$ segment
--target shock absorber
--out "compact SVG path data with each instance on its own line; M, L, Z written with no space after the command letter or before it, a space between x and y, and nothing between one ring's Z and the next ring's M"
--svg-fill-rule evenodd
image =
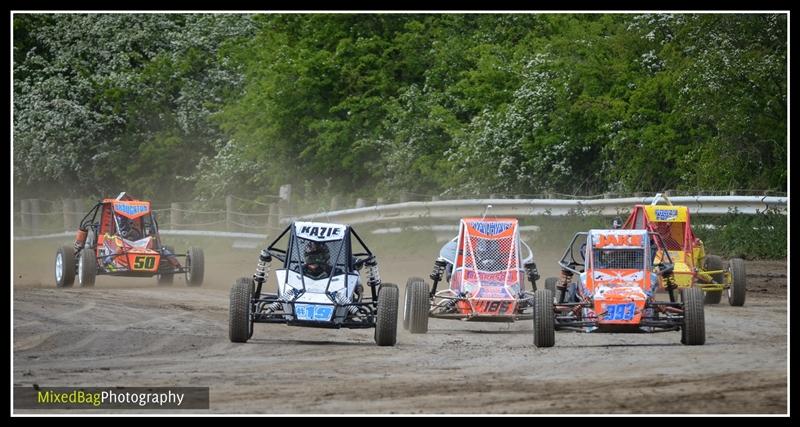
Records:
M528 279L531 283L532 289L535 292L537 289L536 281L539 280L540 276L535 262L532 261L525 264L524 267Z
M429 277L431 278L433 282L430 294L432 296L436 294L438 282L441 281L444 272L446 267L447 261L442 258L438 258L434 263L433 269Z
M368 285L372 287L378 287L381 283L381 279L379 273L377 260L374 258L372 258L365 263L368 268L367 274L368 278Z
M372 298L373 302L377 300L377 287L380 286L381 282L377 265L377 260L373 257L371 257L365 261L364 265L367 266L367 283L370 288Z
M253 276L253 279L256 284L256 289L254 297L258 298L260 295L263 283L266 281L269 273L269 264L271 261L271 256L266 249L262 249L259 256L259 261L257 265L256 270Z
M268 313L270 313L283 308L283 303L291 301L298 292L296 289L289 287L284 293L279 296L278 300L272 303L264 309Z

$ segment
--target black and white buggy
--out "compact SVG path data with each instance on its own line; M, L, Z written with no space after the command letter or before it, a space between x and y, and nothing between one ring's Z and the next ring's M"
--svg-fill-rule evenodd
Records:
M376 258L350 226L337 224L305 222L293 222L265 249L261 251L255 274L251 277L239 278L230 290L229 338L233 342L246 342L254 333L254 323L283 323L288 325L324 328L375 328L374 339L379 346L393 346L396 342L398 291L397 285L381 282ZM275 293L268 293L265 286L269 273L269 267L273 257L281 262L283 266L275 271L276 282ZM318 257L320 253L327 254L329 262L323 269L316 265L319 259L311 259L311 251ZM366 266L366 293L359 271ZM353 237L358 243L362 250L354 253Z

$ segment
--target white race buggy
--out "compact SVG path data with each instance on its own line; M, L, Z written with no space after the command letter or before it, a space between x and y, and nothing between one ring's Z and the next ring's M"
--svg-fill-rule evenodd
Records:
M245 342L253 336L254 323L283 323L288 325L324 328L375 328L374 339L379 346L393 346L396 342L398 291L397 285L381 282L376 258L350 226L337 224L305 222L294 222L260 254L257 269L253 276L238 279L231 289L230 298L229 339L233 342ZM272 257L282 262L283 266L275 271L277 286L276 293L261 292L267 278ZM369 295L365 295L359 271L364 267L368 268L366 284L369 288ZM364 250L353 253L353 237ZM282 240L288 240L285 250L275 246Z

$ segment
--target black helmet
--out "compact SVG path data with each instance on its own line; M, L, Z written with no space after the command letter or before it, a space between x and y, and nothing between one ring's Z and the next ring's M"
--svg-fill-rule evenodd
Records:
M330 256L329 250L326 244L318 242L311 241L306 244L304 253L305 265L305 270L314 275L318 275L325 271L328 264L329 266Z
M133 229L133 220L123 216L118 215L118 230L121 237L125 238L129 237Z
M480 269L496 270L499 267L501 255L499 241L496 240L480 239L477 241L476 256L476 261Z

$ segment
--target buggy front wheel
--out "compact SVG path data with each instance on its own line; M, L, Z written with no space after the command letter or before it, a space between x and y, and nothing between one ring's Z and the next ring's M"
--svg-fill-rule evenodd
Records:
M683 288L682 293L684 317L681 329L681 343L688 345L703 345L705 342L705 321L704 314L703 293L700 288Z
M536 290L534 297L534 314L533 319L534 325L534 345L537 347L550 347L554 346L555 335L554 316L554 310L553 295L551 291L547 289Z
M410 295L407 299L409 306L407 309L409 316L409 331L414 334L427 333L428 329L429 312L430 308L430 293L428 284L422 280L418 280L411 283L407 291Z
M556 287L559 279L555 277L548 277L545 281L545 289L550 290L553 294L555 299L558 295L557 289Z
M63 246L58 249L55 260L55 272L56 286L59 288L68 287L72 287L75 277L76 270L74 250L71 246Z
M81 287L94 287L97 269L97 259L93 248L86 247L79 253L78 270L78 282Z
M231 342L245 343L252 335L253 331L253 322L250 314L252 291L252 279L243 277L238 279L231 289L230 294L229 325L229 338Z
M188 286L199 286L202 284L204 276L204 254L201 248L190 247L187 252L186 262L188 270L186 274L186 279Z
M375 341L378 346L394 346L396 342L399 290L395 284L384 283L379 286L378 301L376 321L374 337Z

